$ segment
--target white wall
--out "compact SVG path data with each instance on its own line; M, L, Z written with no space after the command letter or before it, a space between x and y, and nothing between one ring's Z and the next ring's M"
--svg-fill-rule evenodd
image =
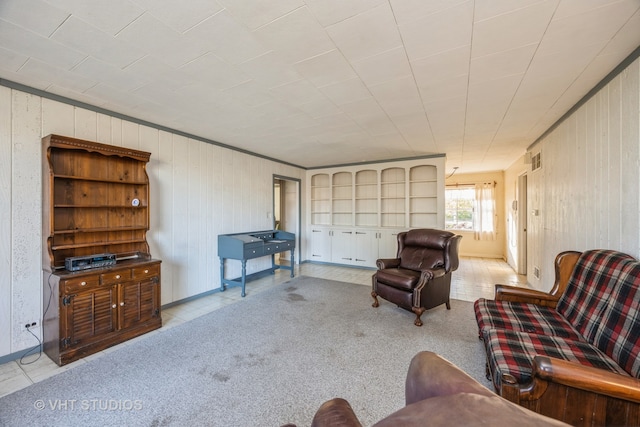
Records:
M535 288L549 290L554 280L553 262L556 255L563 250L584 250L596 248L615 249L640 258L640 58L636 60L532 148L533 153L542 152L542 168L528 174L529 210L539 210L539 216L529 215L528 280ZM536 279L532 273L535 266L541 268L541 279Z
M273 174L304 179L304 170L156 129L5 87L0 88L0 357L35 346L35 340L24 328L25 322L42 321L42 305L41 138L52 133L143 150L152 153L147 169L150 180L151 201L150 230L147 235L152 256L162 260L162 305L219 288L219 260L217 256L217 234L272 229L272 192ZM248 274L270 266L270 259L262 258L248 262ZM237 277L240 271L239 262L230 261L227 277Z

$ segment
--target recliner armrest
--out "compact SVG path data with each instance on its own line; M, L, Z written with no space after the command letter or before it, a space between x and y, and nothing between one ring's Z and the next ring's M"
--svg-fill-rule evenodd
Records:
M460 393L472 393L491 397L496 395L452 363L433 352L423 351L415 355L411 361L405 384L405 397L407 405L432 397L450 395Z
M376 265L380 270L390 268L396 268L400 266L401 261L398 257L393 259L379 259L376 261Z

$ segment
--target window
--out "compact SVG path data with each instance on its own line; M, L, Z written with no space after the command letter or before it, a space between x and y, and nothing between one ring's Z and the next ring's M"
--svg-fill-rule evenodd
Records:
M450 230L473 230L474 218L475 190L473 186L460 186L453 188L447 188L445 191L445 229Z

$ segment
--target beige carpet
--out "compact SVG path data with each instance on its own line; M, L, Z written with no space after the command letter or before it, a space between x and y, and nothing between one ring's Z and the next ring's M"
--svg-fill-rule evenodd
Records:
M405 373L410 360L417 351L430 350L441 354L487 386L484 376L484 351L479 341L471 303L453 300L449 311L443 306L428 311L423 315L424 327L413 326L414 315L382 300L379 309L371 308L370 287L301 276L256 296L225 307L187 323L150 336L89 362L0 399L0 425L13 426L251 426L277 426L290 422L307 427L320 403L334 397L348 399L364 425L370 425L403 406Z

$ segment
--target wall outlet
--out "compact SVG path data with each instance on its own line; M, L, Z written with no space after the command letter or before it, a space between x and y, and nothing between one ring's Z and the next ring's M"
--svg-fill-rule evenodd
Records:
M538 279L540 278L540 269L538 267L534 267L533 272L534 277Z
M31 321L33 322L26 322L24 326L26 329L35 327L37 326L37 322L35 321Z

